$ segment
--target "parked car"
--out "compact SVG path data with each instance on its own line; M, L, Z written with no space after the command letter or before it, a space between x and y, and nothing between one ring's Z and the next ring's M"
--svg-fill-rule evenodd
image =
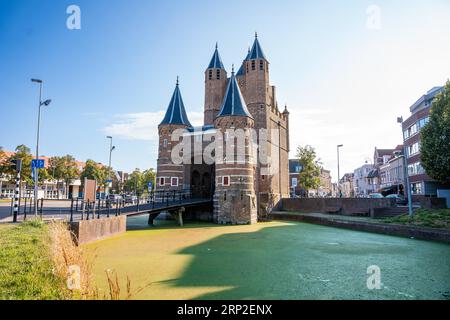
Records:
M388 198L392 198L396 200L396 204L399 205L407 205L408 202L406 198L401 195L395 194L391 194L385 197Z
M126 195L124 201L125 199L125 203L129 204L133 204L137 203L137 196L131 195Z
M377 199L384 198L384 196L382 194L378 193L373 193L368 196L373 199Z
M115 194L111 194L108 196L108 200L113 201L119 201L123 199L121 195Z

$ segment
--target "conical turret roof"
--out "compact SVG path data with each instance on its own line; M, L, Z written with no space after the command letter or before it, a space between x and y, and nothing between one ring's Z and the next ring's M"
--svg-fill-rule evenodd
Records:
M245 102L236 79L234 71L234 68L230 79L229 80L225 96L222 105L221 110L217 116L217 117L230 116L244 116L252 118L251 114L248 110Z
M163 120L160 125L166 125L170 124L177 125L185 125L189 127L192 126L188 119L184 105L179 86L178 78L177 80L177 84L168 107L166 114Z

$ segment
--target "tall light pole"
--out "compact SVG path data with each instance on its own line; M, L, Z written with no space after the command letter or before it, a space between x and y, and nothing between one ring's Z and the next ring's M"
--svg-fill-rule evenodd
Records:
M108 180L112 180L111 179L111 175L112 163L111 165L112 157L112 151L115 150L115 146L113 146L113 137L111 136L107 136L107 140L108 139L110 140L109 157L108 174ZM109 187L108 189L108 194L109 192ZM109 181L108 182L109 185Z
M340 187L340 152L339 152L341 147L343 147L343 144L339 144L341 145L337 145L337 161L338 177L338 187L339 197L342 197Z
M406 191L408 199L408 213L410 217L413 217L412 200L412 195L410 182L409 177L407 161L407 148L403 133L403 117L398 117L397 120L397 124L398 122L401 126L402 131L403 151L404 155L403 155L404 177L404 191Z
M39 160L39 149L40 129L41 107L50 105L51 101L50 99L47 100L43 102L42 99L43 81L39 79L31 79L32 82L35 83L39 84L39 98L38 115L37 132L36 153L35 157L36 161ZM38 182L39 168L35 167L37 168L34 168L34 213L36 217L38 213Z

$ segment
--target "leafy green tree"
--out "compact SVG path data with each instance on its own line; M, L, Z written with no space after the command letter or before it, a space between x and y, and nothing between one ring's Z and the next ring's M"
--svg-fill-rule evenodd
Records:
M129 175L127 180L125 183L125 192L136 192L139 194L143 194L148 192L148 183L151 182L155 185L156 175L155 171L153 169L149 169L142 172L140 169L136 169Z
M7 158L6 154L3 149L4 148L0 146L0 175L4 173L6 171L7 163L8 158Z
M314 148L308 145L304 147L300 146L297 148L297 152L296 156L299 161L302 168L299 174L299 184L300 188L306 192L312 189L317 189L320 185L320 174L321 172L320 159L317 159L316 153Z
M82 172L80 177L82 181L86 178L92 180L96 180L98 185L104 185L105 181L107 178L106 171L103 166L102 166L93 160L89 159L90 160L87 160L84 168Z
M60 181L64 181L66 190L65 190L68 195L68 188L71 182L76 179L80 178L80 172L76 161L74 157L70 155L59 157L52 157L50 160L49 167L52 176L55 180Z
M443 183L450 183L450 81L447 81L443 92L438 95L434 101L431 110L428 124L421 130L421 158L422 164L425 170L430 177Z
M148 190L148 183L152 182L154 188L156 184L156 173L153 168L151 168L149 169L144 171L143 174L144 194L146 190L147 192Z
M2 168L2 173L10 177L10 183L14 183L16 173L15 169L11 166L11 162L18 159L22 160L22 164L21 177L23 182L30 186L34 186L34 182L32 176L31 164L33 157L30 148L24 145L17 146L13 155L7 158L3 161ZM47 169L43 168L44 169L39 169L39 182L41 183L46 180L50 179L50 176Z

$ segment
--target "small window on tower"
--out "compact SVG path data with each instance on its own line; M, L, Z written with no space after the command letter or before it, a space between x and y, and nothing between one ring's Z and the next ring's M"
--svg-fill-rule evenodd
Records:
M252 62L252 70L256 70L256 62L254 59Z
M162 176L159 180L160 186L164 186L165 184L165 178L163 177Z
M221 73L219 69L218 69L216 73L216 76L217 80L220 80L221 76Z
M260 60L260 70L264 70L264 64L263 60Z
M209 80L212 80L212 70L209 70Z
M167 148L168 144L168 140L166 139L164 139L163 142L163 147L166 148Z
M223 179L223 186L230 186L230 177L228 176L224 176Z

